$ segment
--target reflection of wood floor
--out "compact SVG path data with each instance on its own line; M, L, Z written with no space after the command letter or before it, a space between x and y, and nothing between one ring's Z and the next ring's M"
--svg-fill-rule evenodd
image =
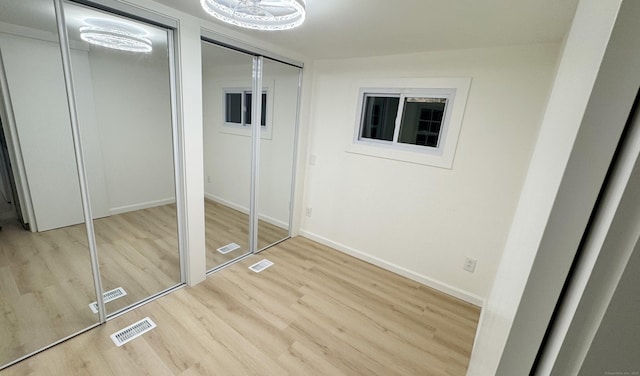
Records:
M92 325L98 317L89 310L89 303L96 301L90 265L85 226L79 225L38 233L25 232L16 222L4 221L0 235L0 366ZM124 287L128 295L106 304L110 314L180 282L175 205L166 205L102 218L94 221L104 291ZM224 206L207 202L206 219L208 265L220 264L241 255L240 249L224 256L214 249L234 241L246 249L247 216ZM261 222L261 241L277 241L284 230Z
M32 374L75 375L249 375L465 375L479 314L478 308L401 277L302 238L294 238L210 276L206 281L192 288L184 288L117 318L102 326L6 369L6 376ZM122 347L116 347L109 338L110 334L148 315L159 326ZM266 256L275 265L258 274L248 271L247 266Z
M15 220L9 222L5 221L0 232L0 313L0 365L27 354L83 329L97 322L97 317L89 308L90 303L96 301L85 226L78 225L37 233L25 232ZM105 291L120 287L124 288L128 295L107 304L108 312L113 312L175 285L180 282L174 205L166 205L107 217L94 221L103 287Z
M211 200L205 198L205 210L207 261L207 270L211 269L247 253L248 249L248 227L249 220L248 215ZM260 220L258 226L258 245L260 249L288 237L288 230L279 227L267 222ZM237 243L241 248L226 254L219 253L216 249L231 243Z

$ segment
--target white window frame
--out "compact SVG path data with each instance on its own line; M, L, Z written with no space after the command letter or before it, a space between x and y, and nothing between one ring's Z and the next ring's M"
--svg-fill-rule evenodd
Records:
M358 126L355 131L354 141L361 144L392 148L402 150L426 153L437 155L442 155L446 139L449 121L451 117L452 105L455 99L455 89L416 89L362 88L359 94L359 111ZM437 147L404 143L399 142L400 132L406 98L429 98L446 99L446 103L440 130L438 143ZM396 115L393 139L391 141L366 138L361 136L364 124L365 112L366 108L365 104L368 97L376 97L399 98L398 110Z
M221 132L231 134L250 137L251 133L251 128L244 117L245 117L245 93L250 92L251 94L252 90L250 87L223 87L222 92L222 120L221 118L222 128ZM266 106L261 111L266 111L265 126L260 126L262 139L271 139L272 137L273 92L270 86L263 86L262 94L266 94ZM227 94L242 94L242 106L241 123L226 122L226 102Z
M246 94L251 93L252 95L252 88L223 88L223 98L224 118L224 122L225 126L236 127L248 127L250 119L245 119L246 110L247 106L251 106L251 102L247 104L245 100ZM226 102L227 94L241 94L241 103L242 107L241 118L241 123L227 122L226 119ZM265 116L265 124L263 127L261 124L261 129L265 129L268 125L266 120L268 116L270 111L268 111L268 104L265 109L263 107L263 111L267 116ZM267 96L266 97L267 104L269 100L269 96L267 88L262 89L262 94Z
M357 111L355 115L355 125L352 137L346 148L347 152L352 153L419 164L451 169L452 167L471 81L471 78L422 78L412 79L404 78L396 80L397 86L386 86L361 85L358 89ZM402 143L398 142L405 101L407 97L443 98L447 99L437 147ZM365 103L366 96L393 97L399 97L398 111L396 115L393 140L389 141L365 138L361 137L364 117ZM370 81L374 83L385 83L393 81L387 80Z

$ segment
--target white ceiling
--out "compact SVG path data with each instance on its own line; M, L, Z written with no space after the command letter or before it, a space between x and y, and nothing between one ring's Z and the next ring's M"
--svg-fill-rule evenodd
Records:
M511 45L557 41L561 40L569 28L578 0L307 0L307 19L301 27L290 31L268 32L251 31L233 28L251 36L316 59L384 55L439 50ZM153 0L189 14L215 22L219 22L208 15L201 9L200 0Z

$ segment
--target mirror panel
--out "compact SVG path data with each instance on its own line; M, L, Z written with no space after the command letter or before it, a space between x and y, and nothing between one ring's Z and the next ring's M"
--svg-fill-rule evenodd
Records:
M171 34L169 30L102 11L66 2L64 8L72 53L72 65L79 121L87 170L102 284L105 295L107 314L112 314L181 283L176 206L175 180L173 156L173 136L169 41Z
M252 56L202 41L202 48L204 144L205 219L207 270L211 270L249 253L249 219L252 143L250 122L252 90Z
M263 101L263 118L266 114L267 124L261 128L261 133L259 161L258 198L257 202L258 218L258 250L263 249L288 237L290 226L290 210L291 206L297 115L299 84L301 69L284 63L264 58L263 65L263 87L268 88L266 101Z
M73 141L53 4L51 0L0 0L0 102L1 138L0 167L4 187L0 199L0 334L0 367L98 323L98 316L88 306L96 300Z

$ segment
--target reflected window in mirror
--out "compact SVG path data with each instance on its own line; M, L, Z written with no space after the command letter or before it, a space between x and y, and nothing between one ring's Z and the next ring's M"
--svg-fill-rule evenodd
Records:
M247 127L251 125L252 117L252 91L249 89L238 89L226 88L224 90L225 126L234 127ZM262 96L261 129L266 130L268 126L267 121L267 116L268 108L267 104L268 100L268 92L265 88L262 92Z

